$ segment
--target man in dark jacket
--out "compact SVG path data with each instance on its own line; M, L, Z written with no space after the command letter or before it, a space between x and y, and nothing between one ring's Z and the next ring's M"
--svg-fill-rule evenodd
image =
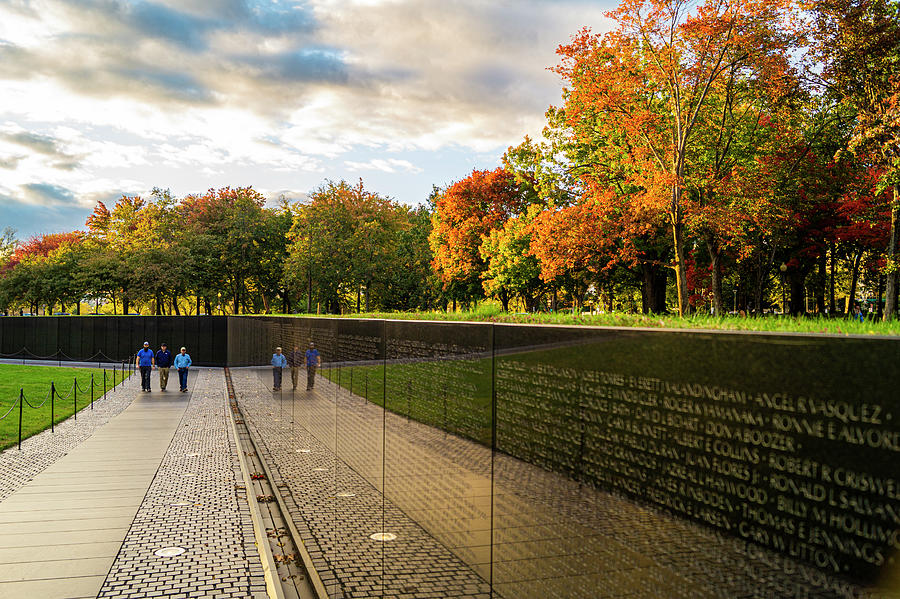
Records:
M169 369L172 363L172 354L167 348L167 343L162 343L159 352L158 350L155 357L156 365L159 371L159 375L161 391L166 391L166 389L169 373Z

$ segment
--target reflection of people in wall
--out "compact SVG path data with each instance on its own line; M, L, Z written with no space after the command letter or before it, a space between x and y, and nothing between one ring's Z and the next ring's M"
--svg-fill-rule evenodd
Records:
M277 347L272 357L271 362L273 369L273 390L277 391L281 390L282 380L282 369L287 366L287 361L281 347Z
M297 387L299 375L299 371L303 362L303 355L296 344L293 349L287 356L287 363L291 371L292 387L295 391Z
M314 386L316 369L321 365L321 357L319 352L315 347L315 343L311 342L309 344L309 348L306 352L305 357L307 372L307 390L312 390Z

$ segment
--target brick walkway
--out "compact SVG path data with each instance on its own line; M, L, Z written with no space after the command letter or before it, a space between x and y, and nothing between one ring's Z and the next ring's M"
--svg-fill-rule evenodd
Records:
M193 383L191 400L98 596L102 598L135 598L173 596L264 599L266 595L263 572L255 542L247 501L238 501L238 496L245 497L239 464L234 443L227 425L224 398L224 378L221 370L201 370ZM170 558L158 558L153 552L168 547L178 547L186 550L182 555Z

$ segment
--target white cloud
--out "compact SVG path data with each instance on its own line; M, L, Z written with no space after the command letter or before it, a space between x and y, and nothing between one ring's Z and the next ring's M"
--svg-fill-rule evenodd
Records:
M557 62L555 48L584 26L605 27L602 12L614 6L585 0L457 0L442 2L419 0L327 0L252 2L241 0L160 0L135 4L120 0L40 0L0 4L0 119L2 130L48 137L54 152L41 151L39 136L30 147L0 138L0 193L23 202L70 202L79 205L116 190L137 194L159 184L194 191L232 184L236 175L245 184L294 189L349 170L445 181L465 175L439 170L442 160L410 160L412 153L469 150L475 159L498 154L527 134L539 134L547 105L559 101L560 81L546 69Z
M376 158L364 163L351 161L345 161L345 165L352 170L376 170L388 173L406 172L413 173L419 173L423 170L406 160L398 159L378 159Z

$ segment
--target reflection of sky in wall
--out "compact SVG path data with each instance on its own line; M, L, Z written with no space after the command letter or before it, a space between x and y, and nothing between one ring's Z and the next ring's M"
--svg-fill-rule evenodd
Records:
M269 196L301 197L327 179L364 179L368 188L412 205L424 201L434 184L444 185L477 168L494 168L505 148L541 131L545 107L560 100L560 81L546 68L557 63L555 49L584 25L600 30L608 25L603 15L616 1L564 0L268 0L0 0L0 227L13 225L21 236L81 228L96 200L113 201L122 194L147 194L153 186L168 187L178 196L212 187L252 185Z

